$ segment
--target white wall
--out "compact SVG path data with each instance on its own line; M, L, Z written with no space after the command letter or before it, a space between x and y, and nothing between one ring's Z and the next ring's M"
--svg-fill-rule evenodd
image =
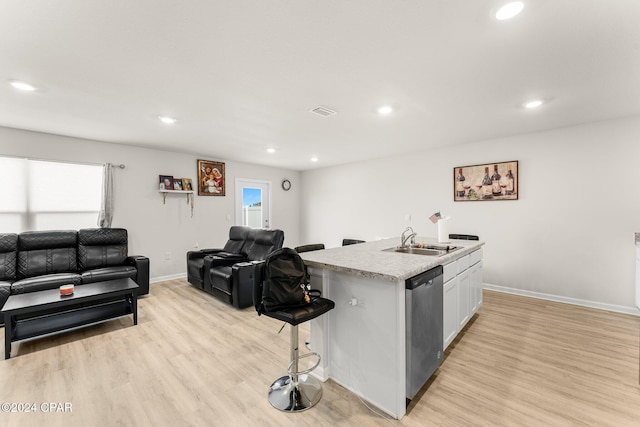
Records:
M636 118L595 123L586 125L432 150L396 157L303 172L301 197L303 242L338 246L344 237L369 240L379 237L399 237L405 226L412 225L420 236L437 237L437 229L427 218L437 210L452 217L450 232L476 234L485 242L484 282L521 290L626 307L634 307L635 232L640 230L640 197L636 186L640 181L640 118ZM510 160L519 160L519 201L453 202L453 167ZM411 214L412 222L406 222L406 214Z
M244 163L226 162L226 197L195 196L195 206L193 219L184 195L169 195L164 206L158 188L158 174L190 178L196 183L197 158L225 162L214 155L204 155L197 157L190 155L20 130L0 127L0 155L20 156L39 159L97 163L126 164L126 169L115 169L115 212L112 226L127 228L129 233L129 253L149 256L152 279L182 274L186 272L186 254L197 242L200 248L219 247L226 242L229 228L234 222L235 178L242 178L272 181L271 227L285 230L285 246L297 246L300 240L299 203L299 172ZM294 183L289 192L281 190L280 183L286 177Z

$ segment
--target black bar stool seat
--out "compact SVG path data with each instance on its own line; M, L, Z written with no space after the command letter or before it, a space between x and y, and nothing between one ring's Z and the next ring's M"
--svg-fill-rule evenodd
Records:
M275 311L262 313L266 316L289 323L291 327L290 347L291 361L287 370L289 374L279 378L273 382L269 390L268 397L270 404L281 411L290 412L299 412L311 408L320 401L322 394L321 382L308 374L320 364L320 357L315 351L299 356L299 342L298 325L318 317L333 309L335 305L334 301L324 298L318 298L309 304L299 307L288 307ZM318 358L316 364L307 370L299 371L298 364L300 358L314 356Z
M319 298L310 304L300 307L288 307L272 312L267 312L263 313L265 316L274 318L290 324L293 326L297 325L315 318L329 311L335 307L335 303L329 299L323 298Z

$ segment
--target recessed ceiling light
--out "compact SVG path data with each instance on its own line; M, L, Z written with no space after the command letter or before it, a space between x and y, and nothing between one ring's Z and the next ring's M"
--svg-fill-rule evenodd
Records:
M310 160L313 162L318 162L319 158L318 160L318 157L314 157L316 156L312 157Z
M522 11L524 7L524 3L519 1L511 2L506 4L499 9L496 13L495 18L499 20L505 20L513 18L517 15Z
M270 154L272 154L276 152L275 148L267 148L266 152L267 151Z
M16 80L11 80L10 83L13 87L19 90L24 91L35 91L36 87L28 83Z
M528 109L533 109L539 107L544 103L543 100L537 99L536 100L532 100L525 103L523 106Z
M163 123L168 124L175 124L177 120L174 118L167 116L158 116L158 119L162 121Z
M387 115L393 112L393 108L391 106L385 105L386 106L382 106L377 109L378 113L382 115Z

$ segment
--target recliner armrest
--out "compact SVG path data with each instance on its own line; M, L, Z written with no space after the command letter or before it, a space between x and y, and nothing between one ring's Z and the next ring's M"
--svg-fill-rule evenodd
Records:
M245 308L254 305L254 301L257 297L256 294L259 293L259 301L261 301L262 294L260 285L263 279L264 261L250 261L233 264L232 268L232 280L234 285L232 289L232 300L234 305L239 308Z
M149 258L145 256L128 256L125 261L125 265L130 265L135 267L137 272L134 281L139 285L138 295L144 295L149 293L149 277L150 273Z
M202 250L192 251L188 251L187 254L187 261L194 259L202 258L208 255L214 255L223 251L223 249L200 249Z
M231 266L237 263L242 262L248 261L247 258L241 255L232 256L224 257L226 256L208 255L204 257L204 262L203 266L204 268L205 274L212 268L220 266ZM233 255L232 253L228 255Z

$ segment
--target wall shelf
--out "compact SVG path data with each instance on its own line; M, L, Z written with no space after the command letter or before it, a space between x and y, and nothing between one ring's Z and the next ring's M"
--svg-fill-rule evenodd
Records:
M194 191L190 190L158 190L158 192L162 194L163 200L163 204L166 204L166 198L168 194L181 194L186 195L186 202L191 208L191 217L193 217L194 199Z

